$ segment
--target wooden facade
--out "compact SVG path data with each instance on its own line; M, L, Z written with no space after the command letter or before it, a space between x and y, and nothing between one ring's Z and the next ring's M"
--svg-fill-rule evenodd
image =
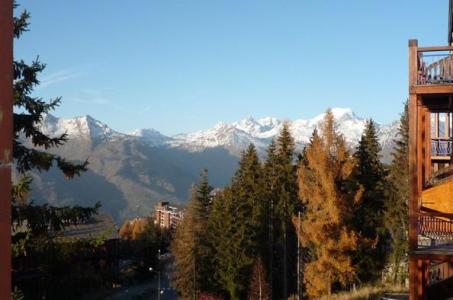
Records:
M409 257L410 299L445 299L453 296L453 156L452 146L453 128L453 47L449 46L433 47L418 47L418 40L409 40L409 181L410 185L409 196Z
M12 157L13 117L12 109L13 99L13 67L12 63L13 59L13 0L0 0L0 299L9 299L11 294L11 179Z

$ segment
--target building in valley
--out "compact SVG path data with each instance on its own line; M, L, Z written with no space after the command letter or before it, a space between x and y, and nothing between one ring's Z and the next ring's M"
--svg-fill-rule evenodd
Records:
M158 202L155 206L154 210L155 216L155 223L161 227L161 228L175 230L177 225L180 223L184 216L184 208L176 205L172 205L168 202L161 201L163 202Z

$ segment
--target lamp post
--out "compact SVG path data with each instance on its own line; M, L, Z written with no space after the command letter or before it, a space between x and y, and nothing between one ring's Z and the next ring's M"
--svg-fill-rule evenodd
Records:
M161 278L160 280L161 274L160 270L156 271L151 267L150 266L149 271L152 272L157 273L158 275L158 284L157 295L157 299L160 300L160 295L164 292L161 289ZM161 251L162 250L158 249L158 259L159 261L161 254L160 256Z
M160 295L164 292L161 290L160 283L160 271L156 271L151 267L150 266L149 271L152 272L157 273L158 275L158 284L157 295L157 299L160 300Z

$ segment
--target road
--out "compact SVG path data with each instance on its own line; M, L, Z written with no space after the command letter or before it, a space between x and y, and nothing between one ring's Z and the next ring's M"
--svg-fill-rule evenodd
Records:
M158 280L157 276L149 281L145 283L132 286L124 288L120 290L114 294L103 299L105 300L143 300L158 299L157 294L158 284ZM163 270L161 274L161 288L162 292L160 298L162 300L174 300L178 299L176 292L170 287L170 285L167 274L168 274L167 270Z

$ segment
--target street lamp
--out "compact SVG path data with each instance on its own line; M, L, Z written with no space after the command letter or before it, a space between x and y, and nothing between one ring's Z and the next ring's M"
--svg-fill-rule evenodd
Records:
M160 300L160 295L163 294L163 290L161 290L160 283L160 271L156 271L151 267L150 266L149 271L152 272L157 273L158 275L158 286L157 295L157 299Z
M157 295L157 299L160 300L160 295L163 294L163 290L161 290L161 282L160 278L161 274L159 269L159 271L152 270L154 269L151 267L149 267L149 271L152 272L157 273L158 275L158 286ZM158 260L160 259L160 255L161 251L162 250L158 249Z

